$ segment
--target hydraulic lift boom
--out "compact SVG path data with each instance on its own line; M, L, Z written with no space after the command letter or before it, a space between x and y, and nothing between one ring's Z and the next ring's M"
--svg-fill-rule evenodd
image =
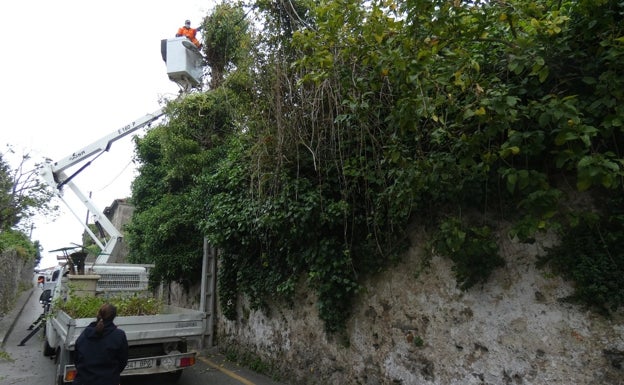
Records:
M92 163L91 162L110 149L111 145L116 141L144 127L148 127L165 113L162 108L151 114L146 115L96 141L91 144L76 151L59 161L55 162L48 162L43 165L39 173L49 186L51 186L55 194L61 199L83 226L85 230L99 247L102 251L96 260L96 264L103 264L107 262L117 243L121 240L122 236L119 231L102 212L95 205L91 199L79 189L72 179ZM108 241L104 245L89 227L87 223L83 222L78 215L63 197L62 190L64 186L68 186L80 200L95 217L95 221L105 230L109 237ZM87 162L70 175L66 175L66 170L73 166L83 162Z

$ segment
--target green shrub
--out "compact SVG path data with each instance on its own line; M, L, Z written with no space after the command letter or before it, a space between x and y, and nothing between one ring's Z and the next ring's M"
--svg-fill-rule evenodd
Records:
M598 217L594 214L583 216L577 225L571 226L563 236L559 245L547 250L547 255L539 260L538 266L548 265L556 272L575 283L575 290L571 299L598 309L605 312L616 309L624 303L624 251L621 247L624 243L624 205L621 198L609 201L608 208L605 215Z
M504 260L498 255L498 248L490 228L486 226L480 227L470 227L453 218L445 221L440 226L439 231L434 240L434 248L441 254L450 257L455 264L453 270L459 286L464 290L487 280L493 270L504 265Z
M38 252L37 246L31 242L27 235L20 231L11 229L10 229L0 231L0 251L15 250L19 257L26 259L34 258L37 256Z

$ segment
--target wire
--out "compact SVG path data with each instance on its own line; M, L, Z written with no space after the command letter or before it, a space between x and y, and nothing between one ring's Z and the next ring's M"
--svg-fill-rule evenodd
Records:
M134 161L130 160L116 176L108 183L102 187L98 190L96 191L100 192L107 188L115 182L125 171L130 165Z

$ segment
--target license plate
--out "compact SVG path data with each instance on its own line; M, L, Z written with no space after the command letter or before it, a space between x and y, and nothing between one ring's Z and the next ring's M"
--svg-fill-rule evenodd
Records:
M151 368L154 364L154 360L150 359L138 359L140 360L136 360L128 361L128 362L124 370L131 370L140 369Z

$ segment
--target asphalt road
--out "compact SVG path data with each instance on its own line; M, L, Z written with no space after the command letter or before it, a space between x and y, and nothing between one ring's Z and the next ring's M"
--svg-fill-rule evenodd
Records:
M16 318L11 331L7 334L7 330L0 331L0 334L5 334L4 345L0 346L0 385L54 385L55 369L55 364L53 359L43 356L43 335L41 330L35 334L21 346L17 346L31 333L27 329L39 316L42 312L42 308L38 301L41 289L35 288L30 296L23 294L22 298L26 301L21 312L15 311ZM175 384L180 385L193 385L197 384L216 385L286 385L226 361L221 355L206 350L200 353L196 365L185 370L181 378ZM143 376L139 377L123 377L122 385L169 385L175 383L165 377L159 376ZM6 325L6 318L0 326ZM22 307L18 302L17 307Z

